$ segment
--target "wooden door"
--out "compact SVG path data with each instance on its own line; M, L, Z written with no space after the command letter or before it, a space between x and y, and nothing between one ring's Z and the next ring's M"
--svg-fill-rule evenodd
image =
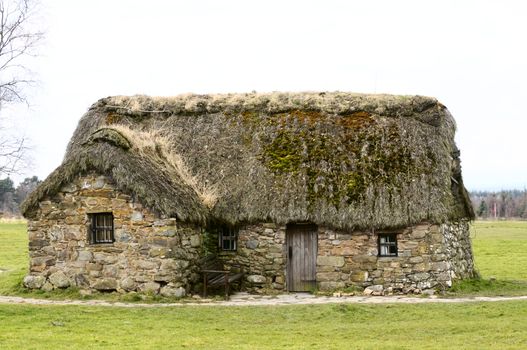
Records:
M296 224L287 226L286 234L287 254L288 258L287 267L287 287L289 291L310 291L316 289L316 268L317 246L317 229L316 225L308 224Z

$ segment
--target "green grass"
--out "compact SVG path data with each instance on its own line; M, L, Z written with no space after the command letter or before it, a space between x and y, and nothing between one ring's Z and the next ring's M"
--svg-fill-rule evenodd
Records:
M527 301L454 304L318 305L260 307L185 306L162 308L113 308L70 306L0 305L0 349L122 349L152 349L156 348L197 349L424 349L450 348L471 349L493 348L500 349L527 349ZM527 294L525 269L522 251L527 250L527 223L489 222L475 222L473 232L477 266L483 277L481 280L466 281L454 286L454 295L463 296L474 294ZM0 294L58 298L79 297L76 291L45 294L25 291L21 286L21 281L27 270L27 242L25 225L0 223L0 268L8 270L0 275ZM132 302L138 297L129 297ZM491 281L490 276L497 278Z
M28 266L28 242L25 223L21 221L15 221L11 222L0 222L0 294L17 294L22 291L21 284L23 277L27 274Z
M476 266L483 277L487 278L494 277L498 279L509 280L522 280L527 281L527 221L477 221L472 226L472 235Z
M469 296L473 295L484 296L500 296L527 295L527 221L475 221L472 226L471 234L476 267L482 278L455 282L447 295L454 296Z
M457 304L397 305L327 305L264 307L179 307L144 309L56 306L0 305L0 349L89 349L100 348L153 349L162 348L185 349L431 349L481 349L485 348L508 349L523 349L527 347L527 331L525 327L527 316L527 302L512 302Z

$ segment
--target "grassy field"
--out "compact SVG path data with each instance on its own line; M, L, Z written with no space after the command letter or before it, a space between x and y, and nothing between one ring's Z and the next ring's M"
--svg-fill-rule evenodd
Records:
M335 305L256 307L178 307L146 309L142 308L103 308L97 307L5 305L0 306L0 349L84 349L104 348L149 349L161 348L182 349L430 349L527 349L527 332L525 326L527 315L527 302L496 302L498 303L403 305Z
M509 280L523 280L527 281L527 221L478 221L473 224L472 231L473 246L476 266L484 278L494 277L498 279Z
M481 279L460 281L454 284L449 293L451 296L478 295L490 296L497 295L527 295L527 221L476 221L472 226L471 234L475 259L475 265L481 276Z
M60 306L0 305L0 349L25 349L108 348L145 349L165 347L180 349L374 349L382 347L392 349L426 349L449 348L474 349L490 348L509 349L527 349L527 301L511 301L490 303L395 305L332 305L253 307L186 306L163 308L115 308ZM477 266L484 279L456 285L456 295L479 294L527 294L526 274L527 222L475 222L473 229L473 240ZM0 269L8 270L0 274L0 294L29 295L20 288L20 282L27 268L27 243L24 224L0 224ZM62 297L59 293L51 297Z
M20 285L23 278L27 272L28 266L28 242L25 223L21 221L15 221L11 222L0 222L0 294L16 294L21 291Z

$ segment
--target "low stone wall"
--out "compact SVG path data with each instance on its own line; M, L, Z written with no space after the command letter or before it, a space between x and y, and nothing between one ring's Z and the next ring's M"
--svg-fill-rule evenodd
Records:
M377 234L369 232L345 232L319 227L316 275L318 288L322 290L335 290L353 287L367 288L373 286L372 293L419 293L425 290L435 288L443 289L451 286L453 279L472 277L474 273L468 223L461 222L450 224L436 225L426 224L418 225L394 232L398 234L398 257L378 257ZM223 253L222 255L227 264L239 264L243 266L247 277L247 288L252 291L266 292L270 289L281 291L286 289L287 260L285 243L286 227L268 224L246 226L239 231L238 246L237 252Z
M24 283L28 288L49 290L74 286L84 289L92 289L102 291L118 291L122 292L137 291L176 296L184 296L192 284L199 279L199 269L197 265L201 243L201 230L191 225L176 222L173 218L161 219L128 196L116 190L114 184L109 178L92 174L79 178L63 188L56 196L40 203L40 207L35 217L28 221L30 265L30 274L24 279ZM114 216L114 232L115 242L106 244L90 244L88 232L89 228L88 213L112 212Z

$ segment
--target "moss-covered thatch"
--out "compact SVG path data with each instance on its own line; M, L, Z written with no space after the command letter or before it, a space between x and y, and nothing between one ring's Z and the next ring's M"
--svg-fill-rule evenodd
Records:
M270 221L280 223L307 221L336 228L382 228L406 226L424 221L439 223L473 216L462 181L457 149L454 143L455 123L447 109L433 98L416 96L364 95L337 92L333 93L288 93L204 95L183 95L170 98L152 98L144 96L106 98L96 102L81 120L70 142L63 162L25 202L23 210L28 217L43 198L52 195L77 175L92 170L111 176L122 190L133 194L146 205L165 215L191 221L218 220L232 223ZM149 134L153 145L137 145Z

